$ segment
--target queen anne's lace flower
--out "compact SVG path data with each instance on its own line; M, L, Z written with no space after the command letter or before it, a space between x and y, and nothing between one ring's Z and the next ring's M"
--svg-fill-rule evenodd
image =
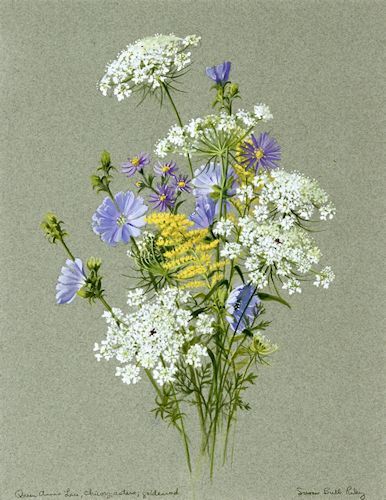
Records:
M212 331L211 324L213 320L209 315L198 315L195 325L187 303L191 296L188 292L179 290L175 288L166 288L157 294L151 302L144 301L144 290L139 289L128 294L128 303L134 310L127 315L118 309L113 309L113 314L105 311L104 316L108 326L106 338L94 347L95 355L98 360L103 358L108 360L114 358L123 366L117 369L116 375L121 377L124 383L136 383L140 378L140 367L153 370L153 376L159 385L173 381L177 363L183 355L182 348L185 343L193 338L195 331L199 335L209 335ZM142 294L142 302L138 301Z
M161 158L166 157L168 153L181 155L210 153L215 149L221 149L223 146L233 150L241 140L245 138L249 130L257 124L261 119L254 114L243 111L240 111L234 115L230 115L224 112L208 115L203 118L192 119L188 124L182 127L175 125L171 127L166 137L158 141L155 148L156 155Z
M236 242L226 242L224 246L220 253L221 256L228 259L232 260L239 256L241 252L242 248L241 245Z
M309 178L297 172L288 172L282 169L277 169L267 173L264 172L254 177L253 184L259 188L259 202L260 206L266 206L277 211L283 216L287 216L291 217L297 215L303 219L309 220L313 217L315 210L318 210L322 220L327 218L332 219L335 213L335 208L331 202L329 202L327 193L319 187L317 181ZM292 225L288 220L282 224L284 228L288 228Z
M163 84L171 80L191 63L191 54L187 49L198 45L200 37L195 35L180 38L172 34L168 35L161 35L157 34L137 41L119 53L116 60L107 65L105 74L99 82L99 88L103 95L113 94L120 101L131 95L134 90L145 86L154 91Z
M293 277L300 274L305 275L312 271L314 265L318 264L321 254L319 249L305 230L295 224L284 230L279 220L268 219L263 222L251 216L247 216L238 220L241 231L239 240L247 257L244 264L249 274L250 280L260 289L267 285L267 279L263 279L272 267L276 273L280 280L288 279L283 283L283 288L288 290L290 294L301 291L299 281Z
M229 237L231 234L234 227L234 225L232 221L228 219L223 218L217 222L213 230L213 231L216 236L220 236Z
M202 357L208 356L207 348L206 347L199 344L194 344L188 351L185 360L188 365L191 365L195 367L193 368L198 368L202 366Z
M330 283L335 279L335 275L330 266L326 266L320 273L315 276L315 280L313 284L317 287L322 287L326 289L329 288Z

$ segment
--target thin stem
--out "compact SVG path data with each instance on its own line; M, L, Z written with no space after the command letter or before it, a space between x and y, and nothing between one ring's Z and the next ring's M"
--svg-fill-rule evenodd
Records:
M162 82L162 86L169 100L176 115L178 123L182 129L183 125L181 118L174 101L172 97L166 84ZM189 153L187 155L190 171L190 173L192 177L194 176L192 163L191 160Z
M191 462L190 453L187 434L186 433L182 415L180 420L181 424L181 428L180 432L181 432L184 444L185 451L189 472L192 473L192 469ZM176 393L173 385L172 384L173 395L174 395L176 407L179 414L181 414L180 411L179 405Z
M75 261L75 258L69 249L64 240L62 236L60 239L60 241L62 244L64 248L69 256L71 260Z

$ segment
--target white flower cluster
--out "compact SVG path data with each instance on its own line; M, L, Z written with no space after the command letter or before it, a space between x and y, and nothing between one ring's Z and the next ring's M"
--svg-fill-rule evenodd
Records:
M270 219L262 223L251 216L247 216L238 220L241 228L240 241L246 256L244 264L252 283L261 288L267 285L267 278L272 268L283 284L283 289L287 289L290 294L301 292L300 281L295 277L313 272L313 266L319 263L321 253L311 238L303 229L298 226L294 225L287 229L283 228L279 221ZM319 282L324 284L323 277L332 281L334 275L326 273L321 275Z
M251 200L255 197L255 194L252 186L250 185L244 185L242 186L237 188L236 191L236 195L239 200L243 203L244 203Z
M241 254L242 248L240 244L236 242L226 242L224 245L223 249L221 250L220 255L225 258L232 260L236 258Z
M326 289L329 288L330 283L335 279L335 275L330 266L326 266L319 274L316 274L314 283L313 284L317 287L322 287Z
M232 221L228 219L222 218L215 224L213 231L216 236L220 236L229 237L231 234L234 227L234 225Z
M192 315L188 309L184 308L191 297L188 291L181 291L176 288L166 288L155 296L151 302L144 301L144 290L138 289L128 294L128 305L134 309L130 314L124 315L120 309L113 309L114 316L109 312L103 313L108 326L106 338L99 345L95 343L96 358L99 360L103 358L107 360L114 358L122 365L117 367L116 375L121 377L122 381L127 384L136 383L140 380L140 368L151 369L156 382L161 386L165 383L173 381L177 368L176 364L183 355L182 348L185 342L190 341L193 337L196 330L198 335L211 334L212 318L206 315L198 315L195 328L191 328ZM196 366L206 351L200 344L195 344L197 349L186 356L185 361ZM113 316L119 320L119 325Z
M187 364L195 367L196 368L200 368L202 365L202 357L208 356L207 348L206 347L199 344L194 344L188 351L186 357L186 362Z
M205 116L207 117L193 119L186 125L182 127L175 125L171 127L166 137L158 141L155 148L155 152L157 156L162 158L171 153L187 156L189 154L206 151L212 145L216 145L219 141L224 142L227 140L234 146L244 138L250 129L254 127L258 122L264 120L267 115L262 116L262 105L257 105L253 114L242 110L230 115L223 111L219 115L213 114ZM265 113L270 109L265 107Z
M135 87L146 86L153 90L157 89L164 82L172 78L179 72L191 63L191 54L187 49L198 45L201 37L194 35L180 38L172 34L168 35L161 35L157 34L137 41L118 54L117 59L107 65L106 72L99 83L99 88L103 95L111 93L120 101L130 96Z
M305 220L310 220L317 209L321 220L332 219L335 213L335 208L329 200L326 192L318 185L317 181L309 178L297 172L288 172L282 169L279 169L268 172L264 172L254 177L253 183L259 190L259 206L256 210L255 216L261 221L268 216L269 210L274 210L280 215L283 228L288 229L292 226L297 216Z

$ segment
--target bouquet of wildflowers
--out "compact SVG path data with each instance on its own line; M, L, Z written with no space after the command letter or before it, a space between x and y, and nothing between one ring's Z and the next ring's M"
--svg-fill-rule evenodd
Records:
M333 218L335 208L317 182L296 171L286 171L280 166L281 150L275 138L264 130L265 123L273 118L268 106L258 102L251 111L237 108L240 97L239 86L230 79L231 62L227 62L205 69L215 94L210 114L183 122L172 98L191 63L191 48L199 44L199 36L155 35L128 45L108 67L98 86L102 94L115 96L120 102L138 92L143 99L152 96L169 105L177 122L154 146L154 151L132 154L117 167L113 165L110 154L104 150L98 168L91 177L92 187L105 197L92 216L90 227L103 242L115 250L127 252L134 288L126 287L127 309L122 310L109 304L100 273L101 261L93 256L85 261L71 251L63 222L54 213L47 213L41 227L51 242L62 244L68 256L58 280L56 299L58 304L69 304L77 296L103 304L107 331L105 337L96 339L94 350L97 360L113 360L117 376L126 384L135 384L148 377L155 391L155 415L173 426L181 436L188 467L192 472L192 450L198 448L198 456L208 458L211 478L217 461L224 463L229 453L229 435L240 411L250 409L245 390L254 383L260 369L268 364L277 347L266 334L270 316L269 301L275 301L290 307L281 294L301 293L304 281L311 281L316 287L327 288L335 276L330 267L319 267L321 253L311 235L311 224ZM113 178L117 175L127 176L127 191L114 193ZM195 412L199 421L201 437L194 440L188 429Z

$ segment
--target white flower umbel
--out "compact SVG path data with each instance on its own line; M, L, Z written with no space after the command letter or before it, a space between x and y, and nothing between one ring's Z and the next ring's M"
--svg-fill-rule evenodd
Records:
M186 156L192 154L205 154L213 156L213 154L226 149L231 150L236 148L237 144L247 136L249 131L262 119L253 114L244 111L231 115L224 112L208 115L202 118L193 119L186 125L182 127L175 125L171 127L166 137L158 141L155 148L156 155L162 158L169 154L178 154Z
M260 119L264 122L266 122L272 119L273 117L269 107L262 103L260 103L254 106L254 115L259 119Z
M226 242L223 248L220 253L221 256L228 259L232 260L238 257L242 251L242 247L239 243L235 242Z
M124 383L133 384L140 380L140 368L152 370L153 376L159 385L173 381L177 367L177 363L183 355L182 350L184 344L192 339L195 333L199 335L211 335L213 318L204 314L198 315L197 319L193 318L187 304L191 296L188 291L181 291L176 288L166 288L161 291L150 301L145 300L144 290L140 289L128 294L128 305L134 309L128 314L124 314L121 310L114 308L113 313L119 324L110 312L104 312L104 317L108 325L106 338L99 345L95 343L96 358L109 360L113 358L121 364L116 373Z
M243 203L244 203L251 200L256 196L254 192L253 187L250 185L244 185L238 188L237 187L236 194L237 198Z
M197 318L195 327L196 329L196 334L200 336L205 336L212 335L214 332L213 324L214 320L213 316L207 315L209 314L200 314Z
M332 219L335 213L335 208L329 200L326 192L320 188L316 180L311 179L297 172L288 172L282 169L278 169L268 172L263 172L255 176L253 180L254 186L258 189L259 201L261 207L266 206L267 210L276 212L280 218L287 217L298 217L304 220L309 220L313 217L315 210L319 211L320 220ZM282 222L283 228L288 229L292 226L292 222L287 219Z
M188 351L185 358L186 363L195 367L196 368L198 368L202 366L202 357L204 357L208 356L207 348L206 347L199 344L194 344Z
M146 87L153 91L160 87L162 83L167 83L177 76L185 68L191 63L191 54L187 49L198 45L200 37L195 35L180 38L172 34L168 35L157 34L137 41L133 44L128 46L118 54L117 59L107 65L106 72L99 83L99 88L103 95L113 94L120 101L131 95L134 90Z
M326 266L319 274L316 274L314 283L313 284L317 287L322 287L326 289L329 288L330 283L335 279L335 275L330 266Z
M213 231L216 236L220 236L229 237L231 234L234 227L234 225L232 221L228 219L222 218L215 225Z
M316 273L313 267L318 264L321 254L319 249L305 230L296 224L284 229L279 220L268 219L263 222L254 216L247 216L238 220L241 230L239 239L246 258L244 264L249 275L250 281L260 289L268 284L268 278L272 272L283 284L283 288L288 290L290 294L301 291L300 282L297 277L302 275L306 277L311 273ZM324 273L327 281L328 272ZM322 283L322 277L318 280Z

